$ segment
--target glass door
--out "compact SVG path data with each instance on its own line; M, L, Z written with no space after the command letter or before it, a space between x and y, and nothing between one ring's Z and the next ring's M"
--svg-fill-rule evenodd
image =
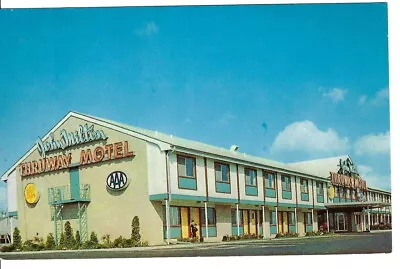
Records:
M337 231L345 231L346 229L346 221L345 214L343 213L338 213L336 214L337 218Z

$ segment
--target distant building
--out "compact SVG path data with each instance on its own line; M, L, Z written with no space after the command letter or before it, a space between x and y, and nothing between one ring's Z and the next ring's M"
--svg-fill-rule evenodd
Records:
M74 231L78 230L85 241L92 230L100 236L108 234L113 238L120 236L130 237L133 216L139 216L142 239L153 245L180 238L191 237L190 222L195 222L199 227L198 235L206 241L221 241L224 235L254 234L267 238L275 237L279 233L297 233L302 236L309 232L324 229L332 231L365 231L378 223L391 223L391 193L370 187L359 175L352 159L348 156L286 164L238 152L238 145L227 149L221 148L78 113L70 112L9 169L2 177L8 184L8 216L18 220L23 240L31 239L38 234L43 237L52 232L58 241L65 221L69 220Z

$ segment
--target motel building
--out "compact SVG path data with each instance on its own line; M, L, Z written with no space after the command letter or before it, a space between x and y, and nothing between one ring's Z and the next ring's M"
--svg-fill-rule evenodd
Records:
M139 216L142 240L148 241L150 245L159 245L190 236L190 224L192 220L198 225L200 237L207 241L221 241L223 236L253 234L272 239L279 233L297 233L302 237L308 232L322 229L339 232L360 232L369 230L374 224L391 223L391 193L371 187L358 175L356 167L349 156L286 164L238 152L237 146L226 149L176 137L74 112L70 112L46 134L33 143L33 147L1 176L8 186L8 217L10 232L17 225L24 241L38 236L45 238L50 232L59 240L65 222L69 221L74 231L79 230L82 240L87 240L92 231L100 237L107 234L113 239L121 236L130 237L133 216Z

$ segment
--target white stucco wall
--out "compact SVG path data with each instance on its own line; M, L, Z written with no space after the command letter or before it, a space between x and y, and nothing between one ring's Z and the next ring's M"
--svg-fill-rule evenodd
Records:
M167 184L166 179L167 181L166 168L166 160L165 153L160 151L159 147L151 143L147 143L147 151L148 173L148 179L149 195L151 195L167 193Z

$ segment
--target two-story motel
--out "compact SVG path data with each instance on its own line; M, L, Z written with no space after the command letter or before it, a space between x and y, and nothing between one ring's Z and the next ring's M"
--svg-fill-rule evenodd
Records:
M367 183L358 175L356 167L348 156L288 164L273 161L240 153L237 146L226 149L217 147L82 114L70 112L43 137L1 177L8 183L9 203L16 208L8 212L12 219L18 217L18 225L24 241L38 235L44 237L50 232L59 240L64 222L69 220L74 231L79 230L84 241L92 230L100 236L108 234L113 238L130 236L132 218L139 215L142 238L152 245L161 244L177 238L186 238L190 236L190 223L193 219L199 226L200 236L207 240L221 240L224 235L256 234L268 238L275 237L277 233L297 233L304 236L306 232L319 230L323 223L329 223L327 228L333 231L367 231L374 223L391 223L390 192L367 187Z

